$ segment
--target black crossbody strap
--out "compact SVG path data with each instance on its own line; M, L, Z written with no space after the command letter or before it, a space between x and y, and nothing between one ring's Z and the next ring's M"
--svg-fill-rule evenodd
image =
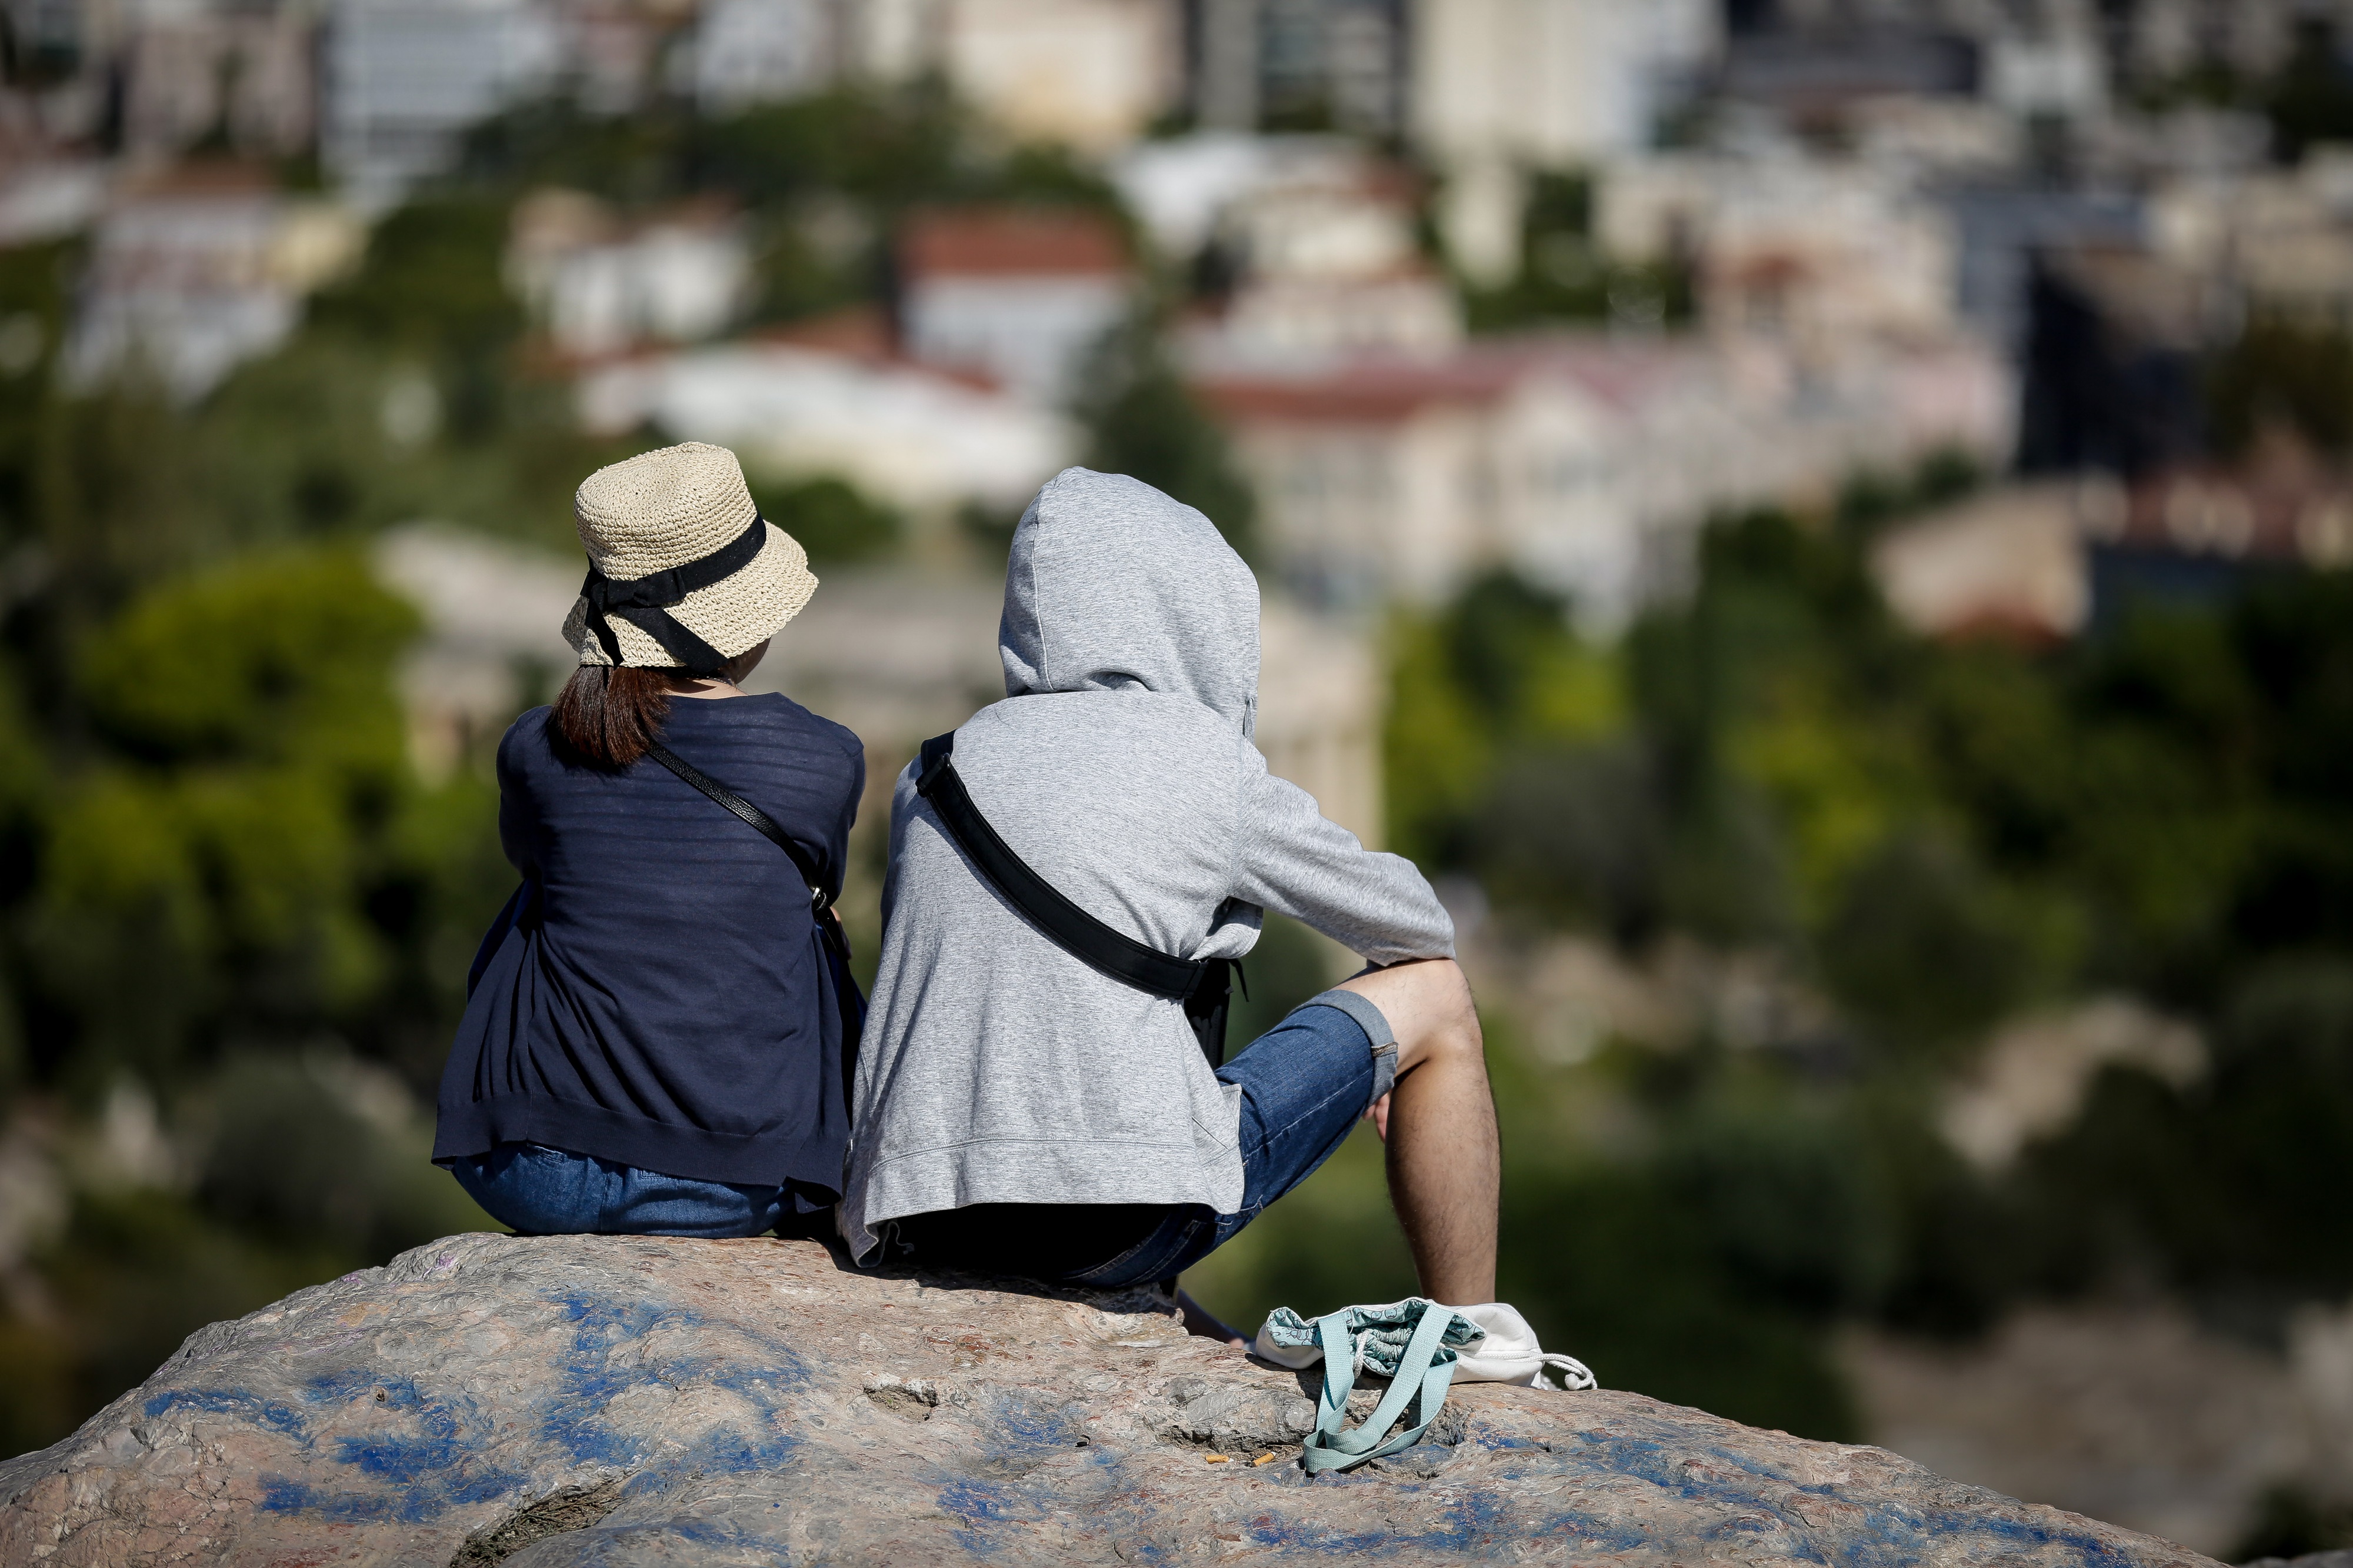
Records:
M924 742L916 788L984 878L1040 931L1069 952L1111 978L1166 999L1184 1000L1193 997L1209 971L1210 962L1179 958L1144 945L1088 913L1048 883L1010 848L973 804L952 763L953 732Z
M829 914L835 893L825 887L820 872L802 847L765 812L698 770L658 742L649 745L648 754L673 773L770 839L790 857L810 891L812 908L821 918Z

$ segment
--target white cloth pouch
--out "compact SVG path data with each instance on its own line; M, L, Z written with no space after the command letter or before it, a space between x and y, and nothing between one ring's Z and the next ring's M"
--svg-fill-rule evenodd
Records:
M1497 1302L1452 1309L1484 1334L1454 1350L1453 1381L1498 1383L1565 1391L1590 1389L1599 1385L1596 1377L1583 1363L1567 1355L1544 1352L1534 1330L1513 1306ZM1278 1309L1257 1331L1251 1353L1273 1363L1296 1370L1312 1366L1323 1360L1323 1350L1314 1343L1278 1343L1273 1332L1278 1318L1287 1318L1294 1342L1304 1325L1289 1309ZM1359 1339L1358 1369L1387 1376L1377 1349L1369 1356L1365 1352L1377 1342L1374 1334ZM1378 1321L1400 1313L1407 1302L1354 1310L1369 1321Z

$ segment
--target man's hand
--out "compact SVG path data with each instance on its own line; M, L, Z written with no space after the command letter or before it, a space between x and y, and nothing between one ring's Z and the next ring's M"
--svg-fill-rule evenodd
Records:
M1364 1115L1364 1119L1371 1121L1375 1126L1377 1133L1385 1143L1388 1138L1389 1112L1392 1096L1385 1093L1369 1106Z

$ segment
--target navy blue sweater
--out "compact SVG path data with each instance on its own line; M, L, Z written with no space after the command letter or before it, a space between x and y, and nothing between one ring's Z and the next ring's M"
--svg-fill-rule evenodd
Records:
M552 743L550 710L542 707L517 720L498 750L501 844L524 883L486 938L440 1089L435 1160L446 1163L510 1142L532 1142L692 1179L797 1186L806 1205L834 1201L848 1137L845 1051L834 980L798 870L778 846L649 758L620 773L561 761ZM838 889L864 776L863 749L854 733L776 694L716 700L675 699L661 739L681 757L766 811L814 858Z

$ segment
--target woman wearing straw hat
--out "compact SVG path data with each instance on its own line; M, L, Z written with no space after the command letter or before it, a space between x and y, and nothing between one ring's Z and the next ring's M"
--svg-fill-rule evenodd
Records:
M592 566L565 629L581 661L555 704L522 715L498 750L501 843L524 881L482 943L440 1091L435 1155L491 1215L524 1233L607 1232L729 1237L797 1225L836 1202L847 1135L847 1092L862 1009L831 910L865 773L859 738L778 694L745 695L740 685L817 586L801 545L760 516L732 452L691 442L602 468L578 488L575 519Z

